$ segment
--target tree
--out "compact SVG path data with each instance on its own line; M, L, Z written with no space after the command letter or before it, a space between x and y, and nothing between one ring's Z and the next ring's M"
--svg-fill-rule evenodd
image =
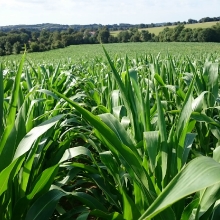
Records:
M48 30L44 29L42 29L40 33L39 40L41 43L48 42L49 40L50 34Z
M145 24L141 23L140 25L139 23L139 27L140 29L145 28Z
M70 45L73 44L73 39L72 35L66 34L62 34L61 37L61 41L64 46L65 47Z
M72 44L83 44L84 43L83 38L84 35L83 32L78 32L72 35Z
M184 28L181 32L178 38L179 41L184 42L192 42L193 40L193 32L191 28Z
M198 36L198 40L201 42L215 42L219 39L217 39L217 35L216 31L212 28L204 28L206 29L202 29L199 33Z
M159 42L170 42L171 41L171 37L173 34L173 28L165 27L167 28L164 28L162 32L159 33L158 38Z
M61 35L59 31L54 31L51 35L52 41L56 41L61 40Z
M12 47L11 43L7 41L5 44L5 51L7 55L10 55L12 52Z
M0 56L4 56L5 54L5 53L4 49L0 48Z
M31 51L34 52L38 52L40 48L39 49L39 44L35 42L31 42L30 47Z
M70 34L75 33L75 30L74 29L70 27L70 28L67 29L67 33Z
M55 40L57 41L53 41L53 43L51 45L51 49L55 49L62 48L64 47L61 41L59 40Z
M7 36L7 34L1 31L0 32L0 37Z
M194 42L198 42L199 41L198 38L199 33L204 29L201 28L194 28L196 29L192 29L192 41Z
M99 31L98 35L98 39L100 43L108 43L108 39L110 35L109 29L106 27L105 27L100 30Z
M152 39L151 34L151 32L150 34L148 30L142 30L141 33L141 41L146 42L151 40Z
M25 44L28 43L29 37L30 36L26 33L21 33L20 36L20 42L21 44Z
M129 30L131 34L132 35L133 35L138 32L138 28L134 27L130 27L132 28L129 28Z
M123 31L119 32L118 37L118 41L120 42L124 42L122 43L126 42L129 42L130 37L130 33L127 31Z
M18 41L21 41L20 34L14 33L9 33L6 38L7 41L12 45Z
M22 49L21 43L19 42L17 42L13 44L13 53L16 54L20 54L20 53Z
M141 40L141 35L139 31L134 32L136 33L132 33L130 40L130 42L140 42Z
M111 43L118 43L118 38L112 35L110 35L108 39L108 42Z
M172 26L172 23L170 22L168 22L164 25L167 26Z
M216 41L219 42L220 42L220 23L215 23L217 24L213 26L214 31L215 29L216 35Z
M31 32L31 37L33 41L37 41L40 35L40 32L36 31L32 31L34 32Z
M192 19L188 19L188 23L187 21L188 24L198 23L197 20Z
M176 41L176 42L180 41L179 37L181 32L184 28L184 25L183 24L179 24L178 26L173 29L173 32L170 38L171 41Z
M200 23L209 22L213 21L213 19L209 17L206 17L199 20Z
M88 44L91 43L91 33L88 29L84 31L83 36L84 43Z

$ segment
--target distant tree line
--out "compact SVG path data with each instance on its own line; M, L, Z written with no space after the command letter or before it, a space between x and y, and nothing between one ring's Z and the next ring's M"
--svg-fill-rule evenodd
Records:
M158 36L155 36L154 41L161 42L220 42L220 23L216 23L216 25L215 25L210 28L195 28L193 29L189 28L185 28L183 24L178 25L174 28L170 28L168 27L164 28L162 32L160 32Z
M79 24L69 25L65 25L48 23L29 25L16 25L0 26L0 31L5 32L9 32L12 30L16 30L25 29L29 31L40 31L44 29L46 29L51 32L58 31L64 31L68 29L69 28L71 28L78 31L82 29L87 29L91 31L96 31L101 28L106 27L111 31L124 30L128 30L131 28L138 28L140 29L145 28L176 25L181 24L187 24L200 23L216 21L220 21L220 16L218 17L205 17L198 20L192 19L191 18L187 21L179 22L181 21L171 22L154 23L146 24L143 23L137 24L122 23L116 24L110 24L106 25L98 24L78 25Z
M32 31L24 29L16 30L12 30L6 33L4 32L0 32L0 56L14 54L18 54L24 52L24 44L28 52L40 52L60 48L66 47L70 45L85 44L110 43L140 42L220 42L220 23L218 23L210 28L201 29L203 28L197 28L193 29L184 27L184 24L180 24L173 28L165 27L163 31L158 34L160 35L155 35L151 33L147 30L138 30L138 28L132 28L119 32L117 36L111 35L109 30L107 26L101 28L96 31L94 31L87 29L76 30L72 28L68 28L67 30L57 31L52 32L45 29L38 31Z
M68 30L58 31L54 31L52 32L46 29L42 29L41 31L32 31L24 29L17 30L13 30L9 32L5 33L6 32L0 32L0 56L5 55L13 54L17 54L21 53L24 49L24 44L28 52L40 52L49 50L54 49L66 47L70 45L79 44L88 44L99 43L98 39L98 35L99 31L95 32L90 31L86 30L77 31L71 28L66 29Z
M4 32L0 32L0 56L14 54L18 54L23 52L25 46L28 52L41 52L53 49L63 48L70 45L87 44L107 43L130 42L143 42L150 41L154 38L154 34L149 33L147 30L142 30L140 31L136 28L131 28L127 30L119 32L118 36L112 36L109 30L106 26L94 31L86 29L76 30L72 28L68 28L67 30L57 31L52 32L46 29L39 31L32 31L24 29L16 30L12 30L6 33Z

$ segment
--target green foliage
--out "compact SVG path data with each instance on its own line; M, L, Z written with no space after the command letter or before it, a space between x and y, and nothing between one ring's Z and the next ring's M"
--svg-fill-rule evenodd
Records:
M56 30L54 31L50 31L44 28L40 31L31 31L23 29L9 31L8 33L0 32L0 56L8 55L13 54L18 54L24 51L24 44L27 51L30 52L40 52L67 47L71 45L86 44L109 43L116 43L139 42L219 42L220 36L219 25L218 23L212 26L209 26L205 28L193 28L193 29L188 26L185 28L184 24L178 23L178 26L167 27L163 28L158 34L151 33L148 29L142 29L138 30L137 26L132 26L128 25L129 29L127 28L121 31L116 35L111 34L109 30L108 26L102 26L97 29L82 29L80 30L68 27L68 29L60 31ZM141 26L143 27L143 23Z
M109 29L106 27L101 29L98 31L98 39L100 43L108 43L108 38L109 40L110 34Z
M63 60L37 63L32 60L26 60L25 54L19 63L4 61L0 66L0 179L3 180L0 189L0 219L6 220L25 219L86 219L93 218L127 220L136 219L219 219L219 185L220 181L219 170L220 155L219 146L220 135L219 104L219 53L213 53L208 56L196 54L175 56L167 53L156 55L148 54L130 59L126 56L122 58L116 55L113 60L104 47L105 60L101 57L79 61ZM77 34L72 28L68 30L72 41ZM62 36L57 33L53 38L62 41ZM174 30L181 33L184 28ZM80 34L89 36L83 30ZM137 30L130 30L136 34Z

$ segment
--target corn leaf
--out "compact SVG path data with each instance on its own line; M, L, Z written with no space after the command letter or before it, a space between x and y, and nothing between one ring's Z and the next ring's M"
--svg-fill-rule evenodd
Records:
M219 171L220 167L220 164L215 161L211 158L207 157L202 157L202 156L195 159L188 163L186 167L179 172L167 186L147 210L138 220L146 219L150 219L177 201L193 193L203 189L210 186L214 185L220 182L220 175Z

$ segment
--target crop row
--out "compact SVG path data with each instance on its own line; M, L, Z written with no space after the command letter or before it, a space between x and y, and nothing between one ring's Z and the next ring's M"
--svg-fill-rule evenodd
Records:
M164 57L148 55L133 59L116 57L112 60L104 48L106 60L97 58L90 62L55 64L38 65L28 61L24 54L19 64L7 62L0 64L0 219L5 220L23 219L27 220L54 219L143 219L179 219L183 220L194 219L219 219L220 179L219 169L220 163L219 74L219 55L215 53L205 57L172 56L168 54Z

